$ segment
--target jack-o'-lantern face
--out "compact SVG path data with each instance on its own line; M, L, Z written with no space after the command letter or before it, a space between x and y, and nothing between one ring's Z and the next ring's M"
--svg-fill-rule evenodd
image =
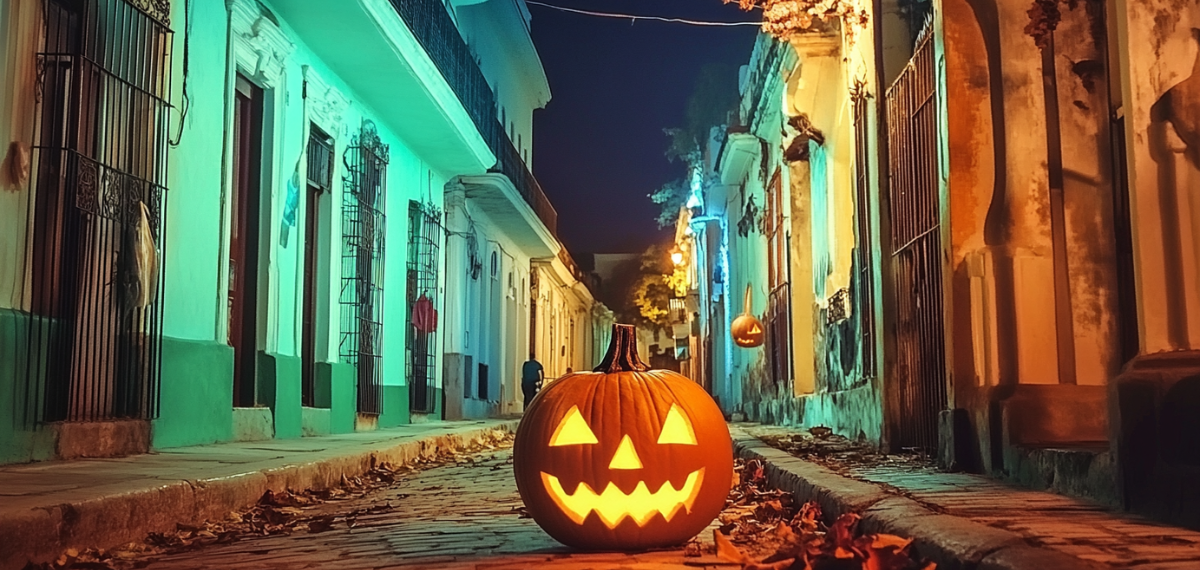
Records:
M761 322L756 318L750 315L741 315L731 324L731 332L734 342L739 346L747 348L751 348L761 346L764 341L764 331Z
M734 319L730 326L730 333L734 341L739 347L750 348L761 346L764 342L764 328L760 320L751 314L752 298L752 287L747 285L744 300L744 312Z
M606 371L571 375L548 386L532 403L519 427L514 449L514 466L518 487L532 518L557 540L579 548L631 550L682 543L704 529L723 508L732 473L732 445L720 410L699 385L673 372L628 370L610 364ZM618 354L616 360L637 363L636 355ZM623 342L614 333L614 347Z

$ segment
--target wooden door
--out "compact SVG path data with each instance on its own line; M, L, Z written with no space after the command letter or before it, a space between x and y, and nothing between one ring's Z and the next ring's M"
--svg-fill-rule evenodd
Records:
M260 184L261 180L263 91L239 74L236 85L234 115L234 151L232 204L229 267L228 301L229 315L228 342L234 349L234 407L250 407L256 404L255 380L257 341L257 299L260 220Z

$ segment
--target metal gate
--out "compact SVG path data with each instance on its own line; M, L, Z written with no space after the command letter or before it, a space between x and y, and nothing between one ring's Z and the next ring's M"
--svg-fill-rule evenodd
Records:
M439 248L443 230L441 213L436 207L415 201L409 201L409 230L407 268L407 300L408 304L406 318L408 333L406 343L406 376L409 387L410 411L422 413L434 413L436 404L435 382L437 333L420 331L414 323L413 310L415 303L423 294L436 308L437 304Z
M887 92L886 104L888 116L889 166L893 284L896 296L895 328L897 347L895 378L900 405L900 419L894 439L897 447L936 450L938 443L938 413L948 405L944 342L943 271L939 170L939 132L935 74L934 44L929 33L918 46L909 65Z
M344 178L342 279L340 296L341 322L340 355L356 367L358 413L379 415L382 411L382 384L379 364L382 356L382 332L385 219L386 171L388 160L388 146L380 141L373 122L364 120L359 133L353 137L345 155L346 174Z
M42 5L43 43L37 57L37 96L28 207L27 260L24 299L29 314L25 394L27 419L38 421L93 421L117 418L151 418L157 415L162 330L161 259L166 193L171 33L166 3L113 0L44 0Z

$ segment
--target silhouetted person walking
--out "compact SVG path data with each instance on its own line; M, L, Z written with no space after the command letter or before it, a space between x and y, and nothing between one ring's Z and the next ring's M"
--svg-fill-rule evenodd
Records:
M524 408L527 410L530 405L532 400L542 385L544 378L544 371L543 367L535 358L534 354L530 353L529 360L524 363L522 367L522 388L524 396Z

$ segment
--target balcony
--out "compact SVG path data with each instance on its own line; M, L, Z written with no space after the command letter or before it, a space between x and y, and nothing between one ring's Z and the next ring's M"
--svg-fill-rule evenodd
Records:
M379 115L387 127L404 139L405 143L439 171L494 180L488 173L506 176L513 188L496 193L525 204L501 205L500 217L518 214L544 226L544 230L530 229L542 240L557 241L557 214L497 118L495 95L441 0L349 0L337 3L308 0L274 0L270 3L304 43L320 58ZM543 255L554 255L543 246Z
M329 85L352 90L355 103L371 110L380 126L402 139L404 144L436 170L459 174L486 172L495 162L495 156L452 82L463 84L464 78L442 70L423 47L430 37L457 38L458 34L440 2L427 0L402 0L405 12L429 13L425 20L435 23L433 8L438 9L448 25L410 26L390 0L347 0L340 2L305 0L272 0L271 5L278 15L295 33L294 41L302 42L327 66L316 66L315 72ZM491 98L490 90L475 95L479 99Z
M390 0L392 5L445 78L476 126L480 134L498 160L488 171L501 174L507 177L552 236L557 240L557 214L507 134L497 117L495 96L456 26L440 0Z

